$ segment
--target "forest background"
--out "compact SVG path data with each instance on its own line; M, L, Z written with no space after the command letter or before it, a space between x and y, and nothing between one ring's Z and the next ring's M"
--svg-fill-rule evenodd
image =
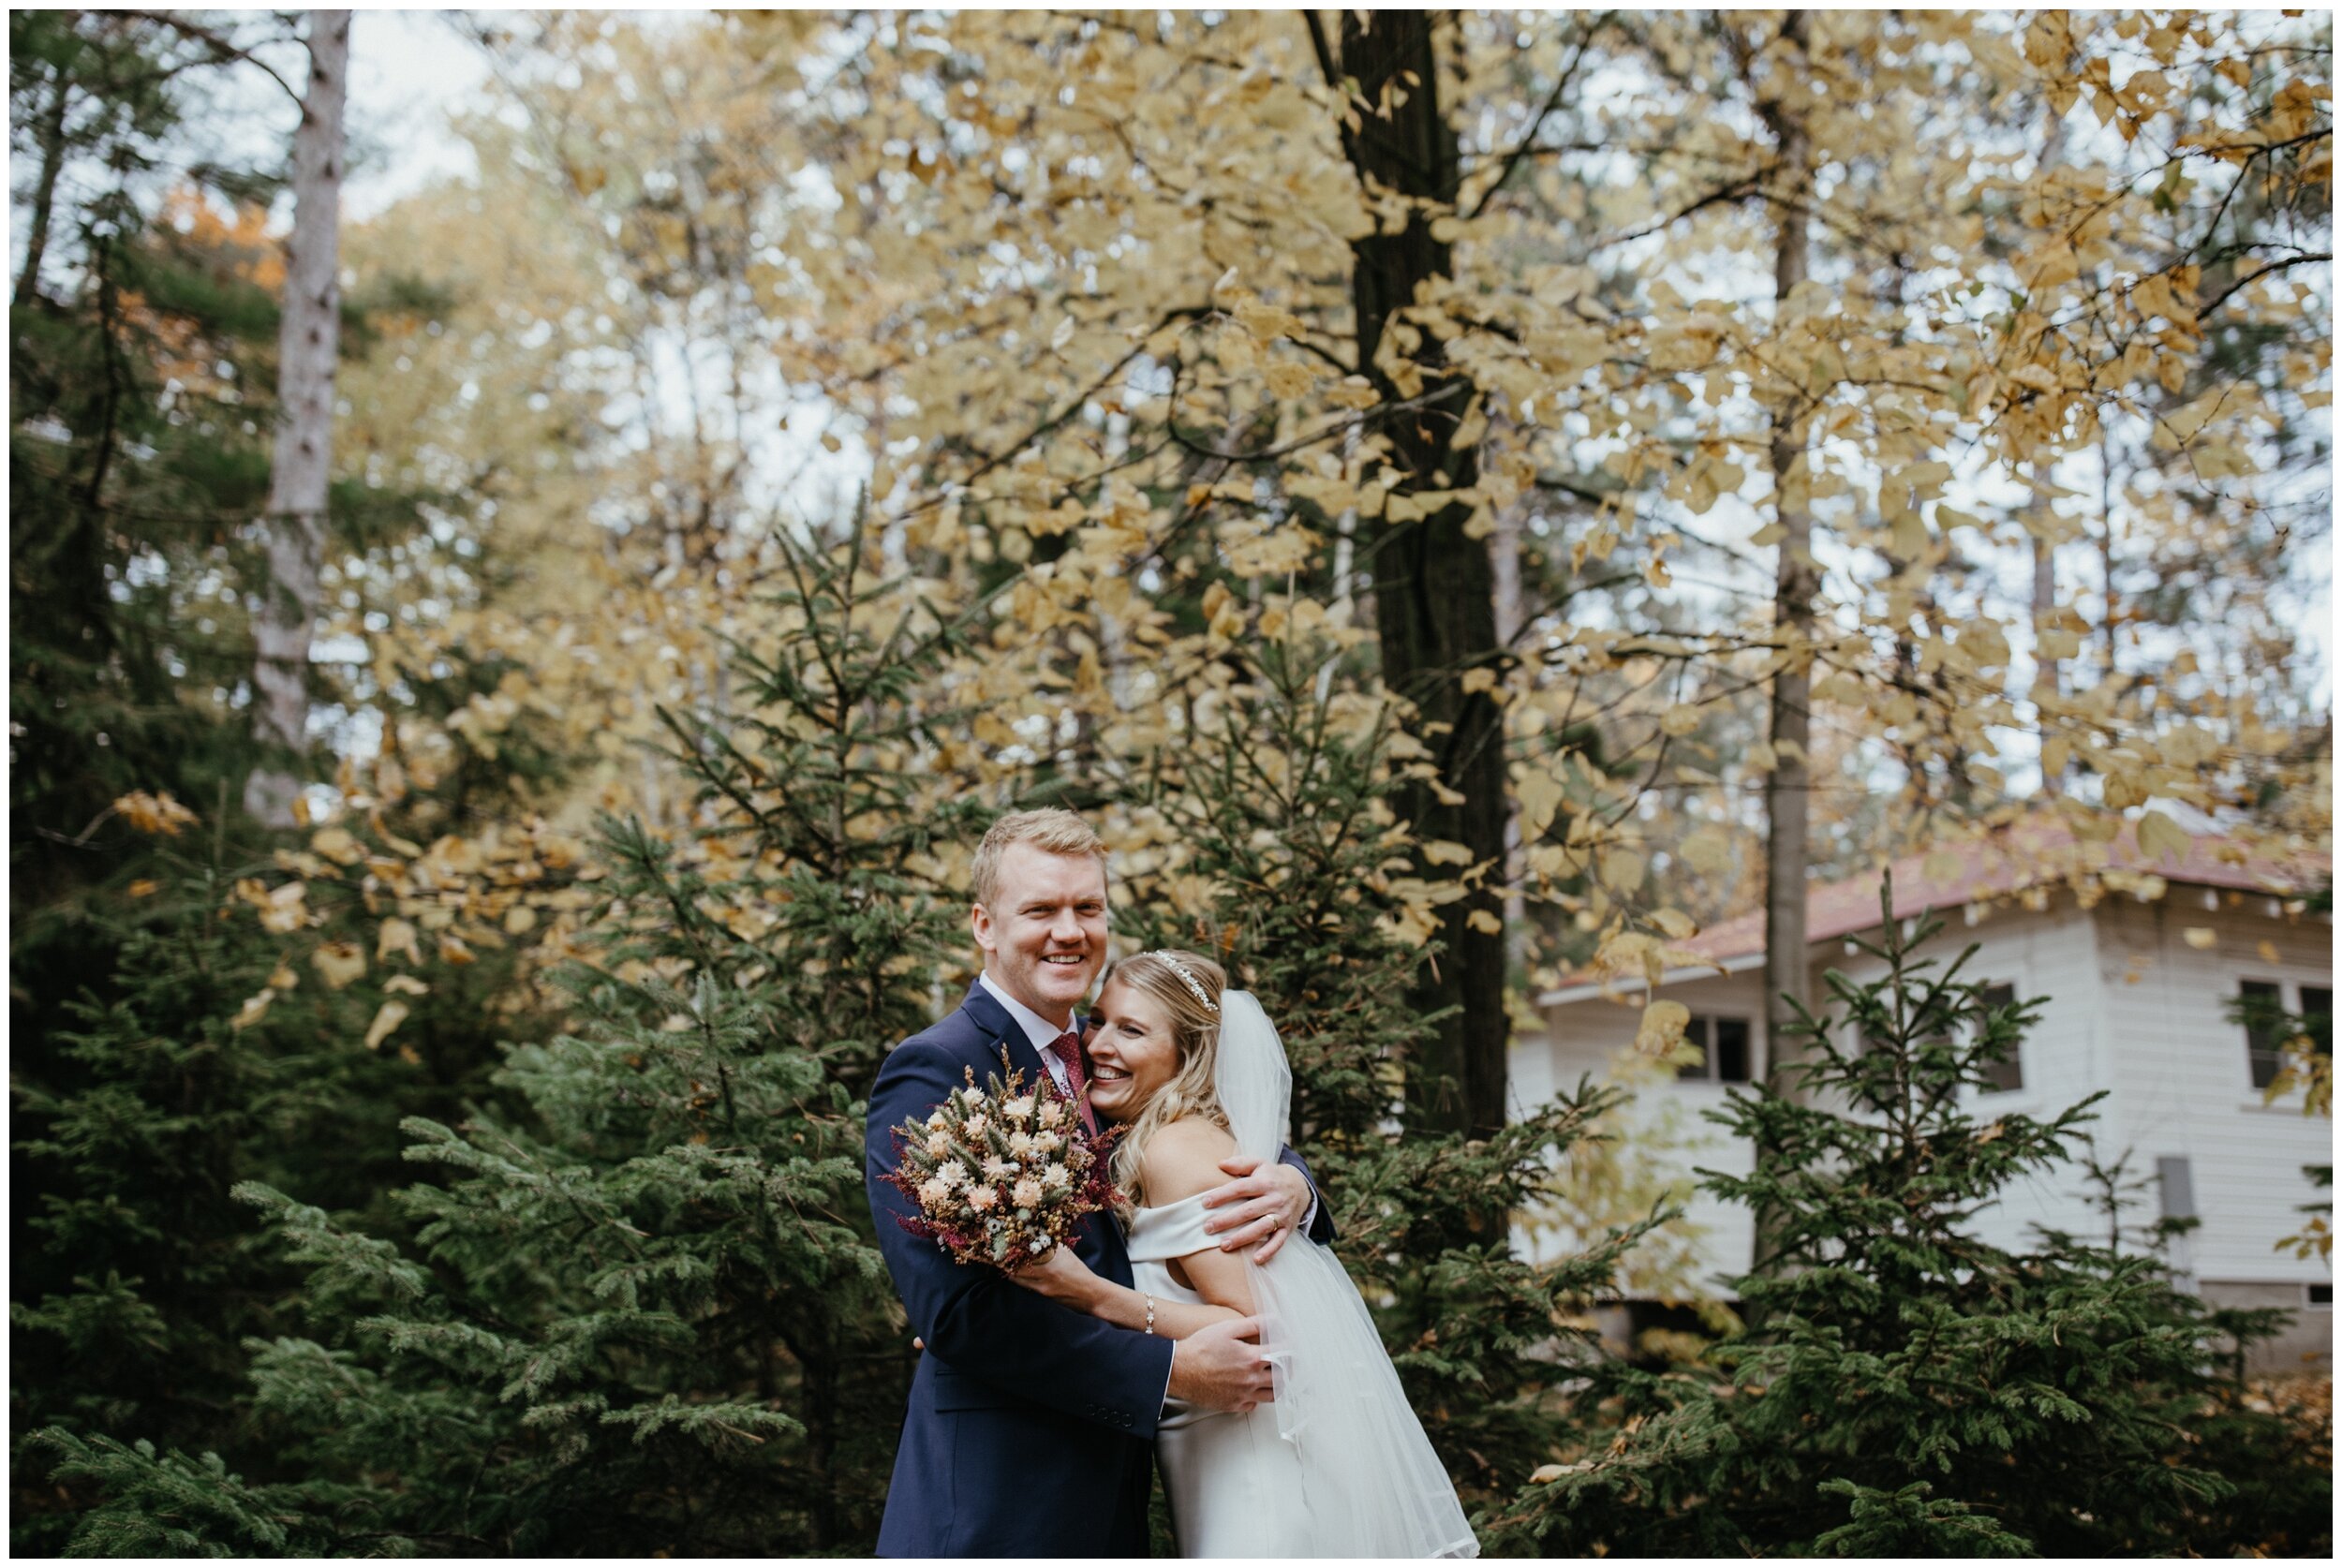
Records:
M1222 949L1271 1003L1296 1058L1299 1126L1411 1392L1493 1550L2316 1550L2331 1500L2320 1395L2247 1384L2227 1353L2255 1326L2173 1292L2106 1170L2112 1238L1985 1259L1951 1238L1997 1181L2083 1149L2083 1123L1968 1125L1934 1092L1984 1067L1929 1048L1961 998L1892 1012L1893 1084L1785 1051L1750 1130L1772 1159L1745 1193L1777 1244L1756 1280L1694 1280L1618 1108L1681 1041L1678 1003L1627 1018L1617 1074L1536 1107L1508 1099L1504 1057L1536 988L1586 965L1658 978L1701 925L1759 903L1772 910L1776 1039L1845 998L1804 996L1801 886L1917 848L1954 865L2025 815L2172 851L2200 831L2283 857L2331 852L2331 27L2297 13L795 13L450 17L487 80L447 127L469 159L359 222L337 215L346 164L413 156L344 116L348 15L11 13L12 1538L22 1551L855 1552L872 1540L911 1356L859 1197L857 1103L882 1054L966 984L964 865L986 818L1015 804L1073 805L1116 846L1119 934ZM1618 1357L1586 1334L1588 1307L1627 1286L1710 1298L1709 1334ZM1546 1217L1580 1249L1552 1265L1516 1255L1509 1219ZM1896 1150L1845 1142L1862 1107L1912 1110ZM2323 1109L2322 1057L2302 1053L2284 1090ZM2081 860L2081 895L2158 891ZM1844 1186L1764 1185L1809 1156ZM1962 1034L2003 1051L2018 1015Z

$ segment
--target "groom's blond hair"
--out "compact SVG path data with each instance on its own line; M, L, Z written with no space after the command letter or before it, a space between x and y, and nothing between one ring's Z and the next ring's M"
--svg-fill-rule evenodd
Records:
M971 871L972 901L989 910L998 895L1000 859L1010 845L1027 842L1046 852L1066 856L1091 855L1098 860L1102 876L1106 869L1107 847L1092 828L1075 813L1059 806L1018 811L1000 818L986 834L976 850Z

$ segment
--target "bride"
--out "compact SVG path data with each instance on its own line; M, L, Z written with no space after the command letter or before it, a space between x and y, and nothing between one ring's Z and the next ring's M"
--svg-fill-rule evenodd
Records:
M1276 1394L1268 1408L1220 1413L1168 1402L1158 1428L1158 1453L1180 1554L1189 1557L1473 1557L1478 1548L1451 1486L1410 1407L1360 1296L1332 1253L1297 1234L1267 1265L1224 1250L1203 1230L1202 1194L1225 1180L1219 1162L1238 1155L1273 1160L1287 1137L1291 1076L1278 1035L1253 996L1228 988L1222 967L1193 953L1159 951L1132 955L1109 970L1098 1005L1104 1022L1089 1041L1089 1103L1100 1117L1127 1126L1111 1161L1117 1188L1137 1206L1126 1216L1135 1284L1128 1289L1096 1276L1064 1246L1012 1277L1057 1301L1132 1330L1182 1338L1218 1321L1255 1315Z

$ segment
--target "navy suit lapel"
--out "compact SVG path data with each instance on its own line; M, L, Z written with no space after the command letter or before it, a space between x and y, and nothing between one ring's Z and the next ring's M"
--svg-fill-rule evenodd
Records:
M972 984L961 1007L987 1042L984 1050L989 1063L997 1065L1005 1047L1011 1068L1023 1071L1029 1085L1047 1072L1037 1049L1033 1046L1021 1027L980 983Z

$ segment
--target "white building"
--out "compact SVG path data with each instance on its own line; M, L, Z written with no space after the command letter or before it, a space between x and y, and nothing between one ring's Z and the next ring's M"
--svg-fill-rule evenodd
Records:
M2294 1332L2261 1356L2272 1368L2331 1354L2331 1263L2275 1250L2305 1221L2299 1206L2322 1200L2302 1167L2333 1162L2333 1122L2262 1100L2275 1055L2230 1016L2240 996L2257 992L2291 1013L2331 1016L2333 920L2299 896L2328 884L2330 860L2307 854L2286 865L2250 860L2218 838L2198 838L2187 856L2149 864L2127 827L2111 845L2082 844L2046 813L2003 830L1986 847L1963 846L1958 875L1929 879L1918 855L1892 867L1897 919L1936 910L1945 926L1919 954L1946 962L1977 944L1964 975L2047 1000L1998 1090L1969 1090L1978 1108L2047 1117L2103 1088L2093 1134L2104 1161L2129 1152L2131 1171L2153 1179L2133 1221L2152 1220L2156 1208L2201 1220L2177 1261L2215 1305L2285 1307L2297 1311ZM1634 1114L1704 1129L1704 1146L1682 1151L1681 1163L1744 1174L1752 1150L1696 1114L1722 1103L1727 1085L1764 1076L1763 914L1757 910L1679 944L1723 967L1670 970L1660 993L1688 1006L1706 1063L1641 1092ZM1587 974L1539 998L1545 1035L1517 1038L1510 1063L1517 1100L1533 1104L1629 1051L1645 999L1641 981ZM1872 979L1884 966L1847 944L1856 934L1877 939L1879 879L1874 874L1813 889L1808 902L1814 1005L1827 1005L1826 969ZM2105 1232L2079 1171L2068 1166L2023 1180L1978 1220L1987 1240L2022 1247L2038 1224L2090 1235ZM1749 1265L1753 1232L1747 1210L1700 1197L1689 1206L1712 1294Z

